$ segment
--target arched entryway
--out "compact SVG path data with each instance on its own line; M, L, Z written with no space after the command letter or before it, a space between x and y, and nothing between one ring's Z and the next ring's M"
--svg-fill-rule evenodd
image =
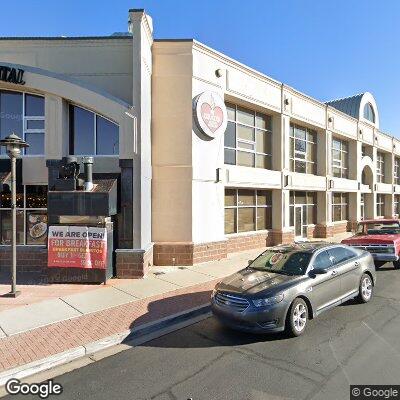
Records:
M372 164L372 160L364 160L366 161L362 169L361 174L361 183L360 206L359 204L360 210L360 219L373 218L374 214L374 205L372 189L373 189L374 179L373 170L370 164ZM369 158L368 156L364 158Z

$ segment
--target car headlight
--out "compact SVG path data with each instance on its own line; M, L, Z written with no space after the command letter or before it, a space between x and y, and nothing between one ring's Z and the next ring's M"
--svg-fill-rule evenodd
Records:
M259 299L252 300L253 304L257 307L262 307L271 305L276 304L280 302L284 299L284 294L282 293L275 296L267 298Z
M218 289L214 288L211 295L211 299L213 299L215 296L217 292L217 290Z

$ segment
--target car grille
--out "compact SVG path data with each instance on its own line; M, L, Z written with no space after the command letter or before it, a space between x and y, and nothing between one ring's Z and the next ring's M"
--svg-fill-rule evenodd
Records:
M381 245L383 244L378 245L374 245L370 244L372 245L358 245L352 246L359 249L365 250L371 253L384 253L382 254L394 253L394 247L391 245Z
M217 292L214 298L215 301L218 305L232 309L239 312L243 312L245 310L249 307L249 301L243 298L224 293L220 292Z

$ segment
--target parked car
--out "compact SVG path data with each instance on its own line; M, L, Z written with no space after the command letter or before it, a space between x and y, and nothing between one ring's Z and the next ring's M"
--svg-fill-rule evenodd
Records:
M359 223L356 230L355 235L342 241L342 243L360 249L365 250L371 253L375 261L377 267L387 262L393 262L394 268L399 269L400 267L400 221L396 219L379 219L377 220L366 220Z
M247 267L234 274L223 279L214 289L211 300L211 308L214 315L224 324L234 329L255 333L287 331L291 336L298 336L304 333L308 320L333 307L355 297L363 304L371 300L376 279L376 274L373 258L368 252L352 248L342 244L316 243L305 243L285 246L279 246L266 250L254 260L250 261Z

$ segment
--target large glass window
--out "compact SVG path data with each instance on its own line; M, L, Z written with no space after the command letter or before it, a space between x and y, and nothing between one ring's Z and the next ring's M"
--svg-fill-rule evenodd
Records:
M272 225L272 192L267 190L237 189L225 189L225 234L252 231L270 229Z
M400 195L394 195L394 208L393 212L398 218L400 215Z
M400 159L397 157L395 157L394 164L394 182L396 185L400 185Z
M344 221L348 219L348 194L346 193L333 193L332 210L332 215L333 221Z
M378 183L382 183L385 181L384 166L384 154L380 152L377 152L377 165L376 163L377 169L376 175L377 181Z
M250 110L231 104L227 104L228 116L228 125L224 136L225 154L225 164L238 165L252 167L272 169L272 121L270 116Z
M348 178L348 143L342 140L336 139L332 139L332 172L334 177L344 178Z
M45 151L44 136L45 138L45 112L44 97L32 94L9 91L0 91L0 137L4 138L12 133L16 133L20 137L27 141L30 146L24 150L26 155L44 155ZM2 155L6 153L5 147L1 147L0 152Z
M105 118L85 109L76 106L70 105L70 154L79 155L119 155L119 129L118 125Z
M22 245L44 245L47 241L47 186L37 185L25 185L27 186L17 185L17 244ZM0 194L0 245L7 245L11 243L12 237L11 202L11 193L9 185L4 184L2 192Z
M374 123L375 123L375 114L372 106L370 103L366 103L364 107L364 118Z
M293 124L290 124L290 170L296 172L303 173L316 174L316 131Z
M384 195L382 194L377 194L376 199L376 208L377 216L380 217L384 216Z

